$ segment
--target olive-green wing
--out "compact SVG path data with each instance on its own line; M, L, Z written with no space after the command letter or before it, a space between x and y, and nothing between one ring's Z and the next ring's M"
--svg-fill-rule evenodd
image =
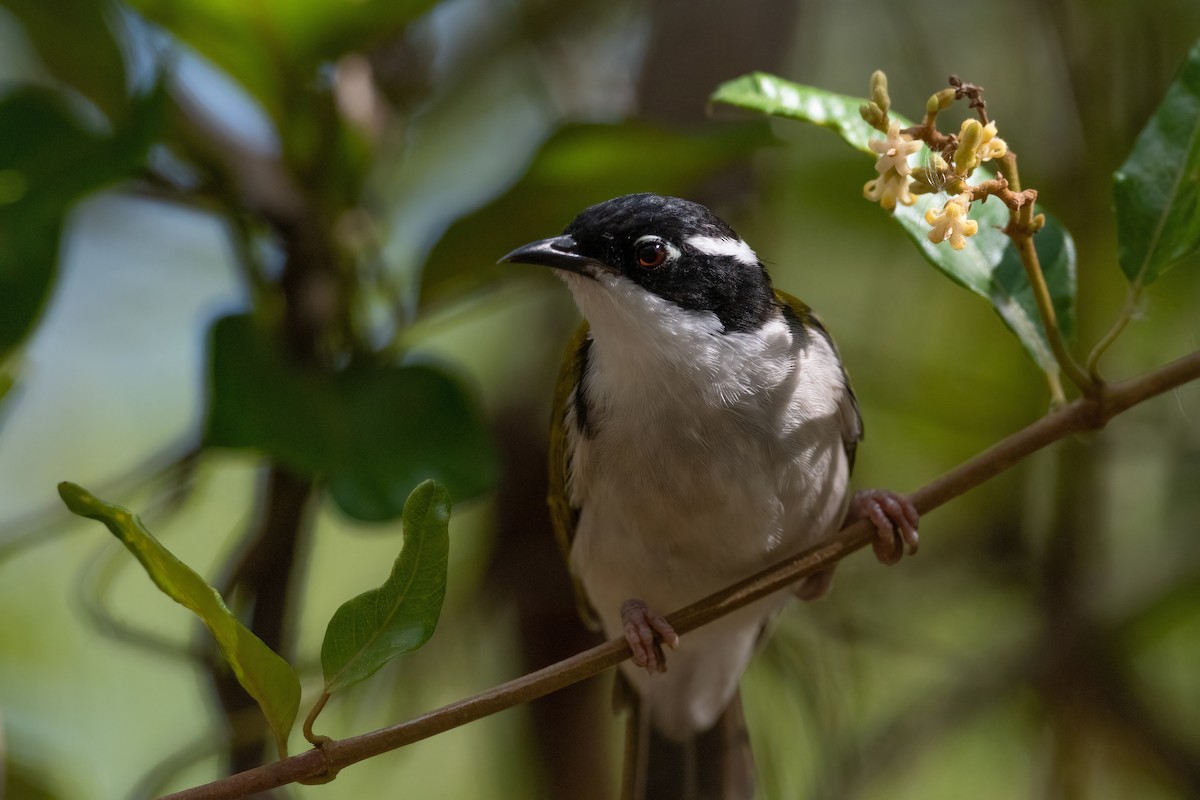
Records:
M858 442L863 438L863 425L859 406L848 376L843 365L842 370L846 391L840 410L843 442L852 469ZM774 289L776 299L780 302L791 319L793 325L798 324L808 331L813 331L825 338L837 354L836 344L823 324L809 306L797 298L778 289Z
M570 554L581 509L571 504L567 486L572 452L572 442L568 432L568 413L582 378L589 340L589 327L585 321L579 327L567 346L556 382L549 435L548 472L548 504L556 539L569 571ZM580 615L589 627L599 629L599 622L576 575L572 571L571 576ZM574 435L583 435L578 430Z

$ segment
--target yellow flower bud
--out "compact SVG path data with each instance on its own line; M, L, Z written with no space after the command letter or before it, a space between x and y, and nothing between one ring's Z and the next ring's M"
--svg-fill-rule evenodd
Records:
M877 70L872 73L870 81L870 98L885 114L890 108L890 98L888 92L887 79L885 74L882 70Z
M978 150L983 137L983 127L978 120L968 119L963 122L959 135L959 143L954 155L955 171L957 175L964 177L970 174L979 163Z
M869 124L873 127L880 130L886 130L887 116L874 101L870 101L866 104L860 105L859 110L861 117Z

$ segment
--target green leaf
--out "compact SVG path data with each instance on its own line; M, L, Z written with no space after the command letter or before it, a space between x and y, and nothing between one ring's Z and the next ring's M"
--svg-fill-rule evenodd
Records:
M979 232L958 252L945 243L934 244L928 240L929 225L923 220L927 209L943 205L946 195L920 195L913 206L898 206L892 216L917 245L926 260L953 281L988 301L1042 370L1055 374L1059 368L1047 341L1040 315L1016 248L1001 229L1008 223L1008 210L997 200L973 204L970 216L979 223ZM721 84L711 97L711 101L829 128L857 150L874 155L867 144L872 137L882 136L861 118L858 109L867 99L841 95L783 80L763 73L753 73ZM1075 248L1068 231L1047 215L1046 227L1035 237L1035 245L1062 333L1068 339L1074 334L1076 285ZM975 173L974 180L983 181L994 176L982 168ZM906 127L909 121L890 111L890 117Z
M1154 115L1139 135L1130 156L1114 175L1114 185L1120 265L1128 280L1137 287L1148 285L1173 264L1200 249L1200 45L1199 41L1191 50L1178 75Z
M333 500L349 515L371 522L399 517L411 489L429 476L446 484L455 499L467 499L490 489L495 473L494 459L481 416L465 390L446 373L430 365L354 365L339 371L305 369L289 361L268 331L260 329L248 315L219 319L213 329L211 352L211 393L206 437L209 445L260 450L301 472L327 478Z
M512 277L512 265L496 265L496 259L517 245L563 227L570 219L563 214L572 214L589 205L630 192L651 191L663 194L682 194L704 178L744 157L772 140L762 124L728 126L702 134L681 134L634 124L570 126L559 131L545 143L520 181L496 200L453 224L431 252L422 274L421 303L433 303L451 298L482 285Z
M139 165L160 127L164 95L158 90L134 102L124 124L110 137L88 129L59 96L45 89L25 87L9 93L0 102L0 294L5 310L0 316L0 359L26 337L48 297L57 269L58 248L64 216L81 196L130 175Z
M403 546L388 578L379 588L370 590L344 603L330 619L321 649L321 659L327 695L346 688L371 676L394 657L421 647L433 634L441 611L447 582L448 532L450 497L445 488L433 481L424 481L411 493L403 509Z
M287 739L296 717L301 691L298 678L289 664L247 629L227 607L218 592L159 543L146 529L139 518L127 509L101 500L74 483L64 482L58 485L59 494L70 511L78 515L102 522L134 555L154 582L164 593L196 614L211 632L240 683L260 706L275 736L281 758L286 756Z
M729 105L765 114L814 124L831 130L856 149L871 153L868 144L870 138L881 135L860 116L859 107L868 101L864 98L843 95L791 82L766 73L756 72L720 84L710 97L710 102ZM892 112L889 116L906 128L912 123Z

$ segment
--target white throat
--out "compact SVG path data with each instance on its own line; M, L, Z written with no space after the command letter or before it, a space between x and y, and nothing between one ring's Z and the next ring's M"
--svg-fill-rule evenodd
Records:
M589 371L589 391L600 403L625 401L652 406L687 404L690 399L684 393L708 397L714 405L729 406L769 390L787 380L795 365L795 352L790 331L781 314L769 320L758 331L725 333L723 325L714 312L688 310L656 295L620 275L604 272L594 279L568 273L563 276L592 331L594 368Z

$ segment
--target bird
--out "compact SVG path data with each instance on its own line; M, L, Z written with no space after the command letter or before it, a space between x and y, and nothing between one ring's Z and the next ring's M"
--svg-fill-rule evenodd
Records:
M516 248L500 261L549 267L564 281L584 320L567 347L557 382L550 429L548 501L555 533L571 573L583 620L611 638L625 638L633 655L619 667L616 699L628 712L622 794L624 798L752 798L755 775L738 683L769 624L792 594L808 601L822 597L831 587L833 566L680 638L664 616L805 549L855 519L866 517L875 526L874 549L877 559L889 565L918 548L918 511L904 495L874 488L850 494L850 476L863 429L859 406L833 339L808 305L774 287L762 259L728 224L699 202L642 192L600 202L581 211L561 234Z

